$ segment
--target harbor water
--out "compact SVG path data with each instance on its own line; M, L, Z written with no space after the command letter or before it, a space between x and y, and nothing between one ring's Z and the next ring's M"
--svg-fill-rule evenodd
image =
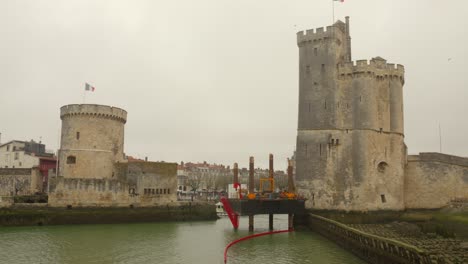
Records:
M224 217L216 221L130 224L88 225L46 226L22 227L0 227L0 263L63 263L72 264L95 263L103 264L108 263L149 263L168 264L181 263L199 264L224 263L223 256L225 246L235 239L249 235L247 224L249 220L245 217L241 217L239 230L234 231L228 218ZM241 242L231 247L228 252L228 263L232 264L259 263L285 263L289 264L316 263L365 263L358 258L317 234L306 230L302 230L294 232L278 234L260 237ZM255 233L268 231L268 215L255 216ZM275 215L274 220L275 230L287 229L287 215Z

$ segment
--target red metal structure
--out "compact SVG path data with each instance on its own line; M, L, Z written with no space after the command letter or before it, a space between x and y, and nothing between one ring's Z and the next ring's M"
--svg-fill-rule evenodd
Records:
M49 178L49 174L48 173L50 169L54 169L55 171L56 167L57 161L55 157L39 157L39 170L42 176L43 184L43 191L46 191Z
M238 229L239 225L239 216L232 208L230 204L228 199L226 197L222 197L221 200L220 200L224 207L224 209L228 215L229 218L234 228L234 229Z

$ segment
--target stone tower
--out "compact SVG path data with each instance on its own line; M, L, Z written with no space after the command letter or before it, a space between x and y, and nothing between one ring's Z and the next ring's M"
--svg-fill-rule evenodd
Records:
M359 211L384 209L399 210L404 208L403 191L406 150L404 142L402 88L404 83L404 69L402 65L387 64L385 60L379 57L369 60L359 60L355 63L351 61L351 40L349 32L349 18L346 16L346 23L339 21L332 26L297 33L297 42L299 49L299 107L296 162L296 178L298 191L308 199L305 205L309 208L333 210Z
M81 104L74 104L61 107L60 112L62 123L61 144L59 158L60 162L59 175L68 178L90 178L101 179L114 177L115 172L114 164L125 160L123 149L124 143L124 126L126 122L127 112L119 108L101 105Z

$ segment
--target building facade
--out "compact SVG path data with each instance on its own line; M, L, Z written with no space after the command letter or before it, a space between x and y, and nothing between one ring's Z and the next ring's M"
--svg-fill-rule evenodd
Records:
M40 177L40 187L38 189L34 181L34 192L47 192L47 184L49 176L49 171L51 170L55 171L57 162L54 154L50 151L46 151L45 145L34 141L26 141L14 140L0 145L0 169L32 169L37 170L38 174L34 174L33 178Z

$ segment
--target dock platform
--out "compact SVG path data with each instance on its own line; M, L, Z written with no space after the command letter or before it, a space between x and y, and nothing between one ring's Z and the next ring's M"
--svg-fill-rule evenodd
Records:
M240 215L246 215L269 214L300 214L305 212L305 200L287 199L254 199L250 200L246 199L229 199L229 203L231 204L233 211Z

